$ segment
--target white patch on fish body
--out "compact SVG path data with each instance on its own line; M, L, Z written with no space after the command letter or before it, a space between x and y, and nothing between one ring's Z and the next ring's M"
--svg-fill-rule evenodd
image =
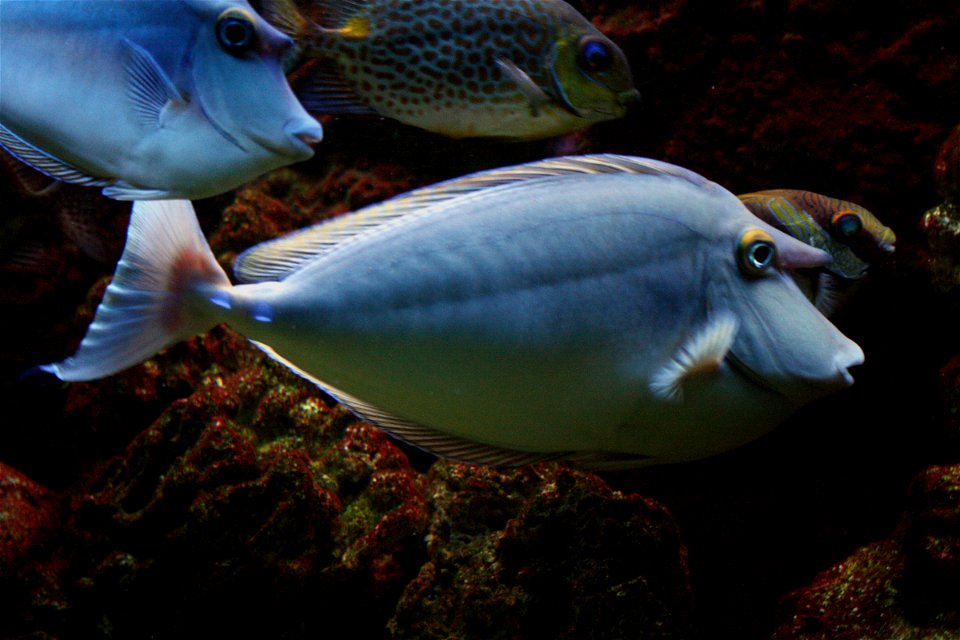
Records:
M169 197L203 198L226 191L274 168L311 157L311 144L323 136L319 124L301 108L286 82L278 59L290 41L253 12L245 0L140 0L133 2L122 0L0 0L0 95L0 141L17 156L56 178L105 187L105 194L122 199ZM239 18L238 29L253 24L253 43L230 54L218 40L217 27L228 18Z
M756 220L730 193L692 173L664 163L612 156L591 156L533 163L452 181L346 217L362 219L357 234L317 248L314 260L282 259L287 242L268 243L264 249L283 264L275 280L231 287L214 274L216 263L209 251L190 288L154 305L162 309L180 299L178 315L190 326L167 328L167 345L198 327L224 321L376 423L421 446L457 458L486 463L518 463L563 456L599 467L694 459L730 449L760 435L798 405L852 382L847 369L863 360L861 350L817 312L786 275L773 266L764 274L745 275L738 266L738 243L746 231L759 229L775 242L783 266L824 263L825 255ZM103 306L75 358L47 367L65 379L82 379L134 364L143 352L109 346L117 321L128 327L143 307L140 271L163 262L167 235L193 224L186 202L177 216L135 209L130 229L132 244ZM682 403L650 389L657 373L678 359L678 353L702 342L715 357L713 370L684 380ZM713 318L730 318L720 338L700 341L693 337ZM199 238L185 243L197 255ZM136 303L124 311L124 297Z

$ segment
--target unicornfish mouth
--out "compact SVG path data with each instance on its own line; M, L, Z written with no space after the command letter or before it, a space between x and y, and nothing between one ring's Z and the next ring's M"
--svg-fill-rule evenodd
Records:
M765 391L777 396L784 396L785 394L773 387L762 377L748 366L741 360L731 353L727 353L724 361L730 365L731 370L750 383Z
M314 146L323 140L323 131L321 125L314 120L303 120L297 119L288 121L284 127L284 133L290 143L289 149L283 154L306 158L313 156Z

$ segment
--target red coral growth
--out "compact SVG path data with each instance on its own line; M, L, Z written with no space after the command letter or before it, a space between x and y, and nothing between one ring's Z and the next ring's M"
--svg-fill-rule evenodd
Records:
M852 640L869 637L900 638L930 638L951 637L960 630L960 465L930 467L918 476L911 485L908 508L899 526L890 539L862 547L844 561L818 575L811 585L789 595L785 601L780 624L771 637L775 640Z
M59 500L55 494L18 471L0 462L0 583L8 580L11 575L15 575L21 563L30 559L30 554L34 547L46 541L59 523Z
M460 465L437 464L432 472L434 511L429 537L430 559L406 589L390 624L394 637L445 638L609 637L682 638L688 634L692 599L686 576L686 555L671 517L656 503L636 495L624 495L611 490L598 477L552 464L506 472Z

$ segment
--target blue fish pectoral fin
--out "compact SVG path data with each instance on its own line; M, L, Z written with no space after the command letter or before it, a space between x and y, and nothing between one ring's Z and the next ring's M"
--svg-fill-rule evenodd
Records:
M290 82L292 89L304 108L310 112L333 115L379 115L370 105L357 95L353 88L334 69L330 68L327 61L318 59L309 62L303 72L295 72Z
M5 127L0 123L0 145L14 157L46 175L68 183L90 186L104 187L113 184L114 180L89 175L82 170L54 156L43 151L24 140Z
M112 199L124 201L157 200L161 200L183 198L183 194L178 194L167 190L136 187L121 180L119 180L109 186L105 187L102 191L103 195Z
M740 323L732 313L722 312L709 318L707 324L682 343L669 361L652 375L649 387L655 396L665 400L683 401L683 383L696 377L712 374L719 369L733 344Z
M518 89L528 100L531 116L537 118L543 105L554 102L553 98L546 93L540 86L535 83L531 77L513 62L502 57L498 57L493 61L503 74L515 84Z
M126 53L127 95L140 122L145 126L159 129L164 108L170 103L186 103L187 101L149 52L132 41L124 38L122 43Z

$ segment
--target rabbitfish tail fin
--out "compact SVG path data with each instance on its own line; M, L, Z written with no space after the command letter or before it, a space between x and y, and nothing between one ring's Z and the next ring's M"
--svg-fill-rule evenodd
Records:
M125 247L112 280L76 353L63 361L40 367L66 381L88 380L107 376L137 364L170 345L207 330L217 323L216 308L209 300L223 294L229 295L230 282L217 262L203 235L190 201L139 201L134 204Z

